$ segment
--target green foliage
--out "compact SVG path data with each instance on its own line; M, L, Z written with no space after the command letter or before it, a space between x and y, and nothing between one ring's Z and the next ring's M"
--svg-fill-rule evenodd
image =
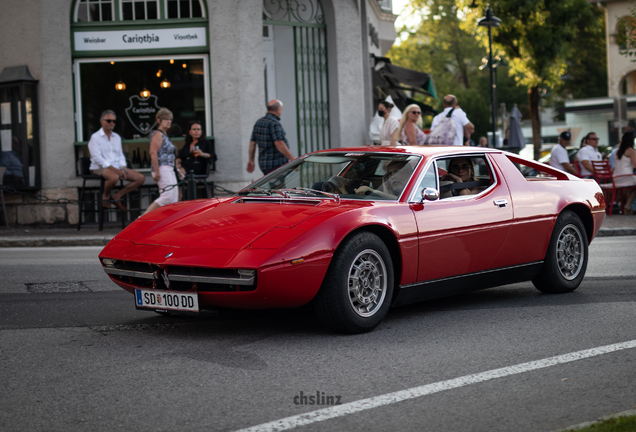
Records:
M636 416L624 416L615 418L611 418L582 428L576 429L577 432L630 432L636 430Z
M397 65L431 74L440 98L447 94L454 94L458 99L460 105L476 128L472 137L475 141L492 129L490 103L490 80L488 68L479 70L488 54L486 29L478 27L475 18L468 16L462 1L448 0L412 0L410 4L411 13L420 15L422 19L419 25L413 29L405 28L401 31L409 36L399 45L394 45L387 55ZM516 102L523 113L527 113L527 92L510 78L506 67L498 67L497 90L498 103L506 103L508 111ZM417 96L417 99L432 106L440 108L434 99ZM430 126L433 117L424 118L426 127Z
M564 101L570 99L578 99L598 97L604 97L608 95L607 82L607 61L605 33L605 23L604 10L599 7L591 7L593 18L586 22L582 22L575 39L570 45L570 53L566 60L566 71L560 82L546 99L546 104L555 107L564 106Z
M501 24L494 32L493 40L504 52L510 63L511 72L518 82L528 88L552 88L559 84L567 66L566 61L571 51L571 45L581 29L596 23L596 17L588 0L498 0L490 3L493 13L502 20ZM480 14L486 8L487 0L476 0L472 3L478 6L474 11Z
M497 68L497 105L505 102L508 112L515 103L526 119L530 115L528 93L531 88L547 90L546 105L560 106L565 99L606 96L607 92L607 81L603 10L585 0L489 0L494 14L502 20L500 27L493 29L494 57L503 57L509 66ZM484 16L488 0L412 0L406 12L421 16L421 22L413 28L402 28L402 44L396 44L387 54L396 65L432 74L438 95L454 94L476 128L474 141L491 130L490 81L488 68L478 70L488 53L488 28L477 26L478 20ZM417 100L437 107L435 99L422 97Z

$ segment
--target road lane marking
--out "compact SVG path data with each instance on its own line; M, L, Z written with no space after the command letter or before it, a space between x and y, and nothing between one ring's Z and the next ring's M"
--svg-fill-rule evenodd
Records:
M579 351L479 373L390 393L340 405L305 413L242 429L236 432L271 432L287 430L302 426L352 414L359 412L408 400L443 391L462 387L495 379L536 370L606 354L626 349L636 348L636 340L635 340Z

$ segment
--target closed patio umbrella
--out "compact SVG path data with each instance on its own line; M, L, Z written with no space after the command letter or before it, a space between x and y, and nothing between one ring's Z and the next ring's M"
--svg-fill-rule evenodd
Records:
M522 132L521 125L521 120L522 116L520 111L515 103L510 115L509 134L508 143L509 151L519 153L519 150L525 147L525 140Z

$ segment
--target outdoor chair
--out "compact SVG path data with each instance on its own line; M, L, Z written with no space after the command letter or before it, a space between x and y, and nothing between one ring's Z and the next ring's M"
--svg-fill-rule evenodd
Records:
M185 181L182 192L182 196L189 200L198 198L197 193L198 185L205 185L206 195L207 198L214 198L214 182L208 182L208 178L212 170L215 170L216 157L215 148L215 140L211 139L212 148L211 152L212 158L208 163L204 174L194 174L194 196L189 196L189 174L187 172L185 176Z
M198 199L197 192L198 186L202 184L205 186L206 192L206 197L210 198L214 197L214 182L208 182L207 180L210 174L213 163L208 163L204 174L193 174L194 188L194 196L190 196L189 188L190 174L186 173L184 186L183 195L187 200Z
M610 216L612 213L613 205L618 196L620 207L620 211L624 213L626 202L625 203L629 190L636 189L636 185L630 186L616 186L614 178L625 177L621 176L614 177L608 160L602 160L600 161L591 161L593 169L593 174L595 179L599 184L604 194L606 202L606 211Z
M102 202L102 198L104 190L105 180L103 176L94 174L90 171L90 157L80 157L80 174L83 180L83 184L80 193L78 205L79 206L78 223L77 229L80 230L82 223L82 217L84 210L84 204L86 185L86 181L93 180L99 181L99 194L97 198L97 215L99 231L103 231L104 221L104 213L121 211L122 229L125 228L126 212L118 209L104 209ZM123 179L120 179L120 187L124 187Z
M582 177L581 174L580 164L578 160L577 161L576 158L573 161L573 165L576 172L576 176L580 178Z

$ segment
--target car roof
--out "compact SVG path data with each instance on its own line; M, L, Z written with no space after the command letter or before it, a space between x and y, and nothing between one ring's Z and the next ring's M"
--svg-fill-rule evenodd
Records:
M502 153L500 149L487 148L483 147L463 146L364 146L360 147L344 147L321 150L314 153L325 153L342 152L355 153L359 152L372 153L383 153L410 154L421 155L427 158L440 155L473 153L477 154L490 153Z

